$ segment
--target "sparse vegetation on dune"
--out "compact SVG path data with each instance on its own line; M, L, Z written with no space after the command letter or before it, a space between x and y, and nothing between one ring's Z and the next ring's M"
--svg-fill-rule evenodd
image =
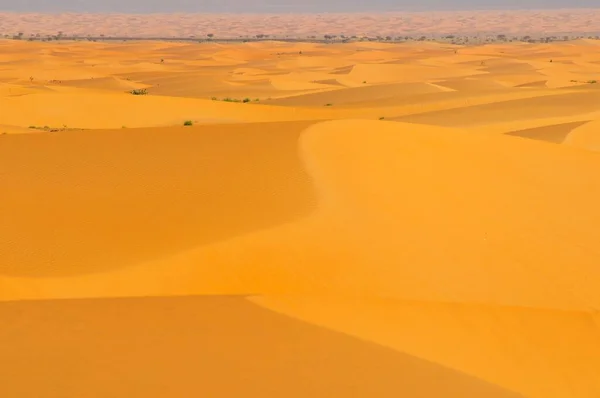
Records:
M145 89L134 89L128 92L131 94L134 95L147 95L148 93L147 89L143 88Z
M44 131L48 132L69 131L76 131L83 130L85 129L79 128L71 128L66 125L64 125L61 127L40 126L31 125L27 127L29 128L28 129Z
M582 83L593 84L597 84L598 81L596 80L584 80L584 81L573 79L569 81L573 83Z
M252 99L247 97L242 99L227 97L220 99L218 97L214 96L210 98L212 99L210 100L217 101L229 102L240 103L259 102L260 100L259 98L255 98L253 101Z

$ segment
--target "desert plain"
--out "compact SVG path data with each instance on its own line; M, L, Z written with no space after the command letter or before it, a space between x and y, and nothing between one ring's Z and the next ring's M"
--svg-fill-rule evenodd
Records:
M513 42L468 46L432 42L315 44L270 42L235 43L0 41L0 396L4 398L331 397L591 398L600 396L600 86L600 41L587 39L543 44Z

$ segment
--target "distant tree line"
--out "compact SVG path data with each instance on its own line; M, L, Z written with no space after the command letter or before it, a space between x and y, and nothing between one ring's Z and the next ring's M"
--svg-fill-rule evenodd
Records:
M522 35L523 36L500 34L478 35L460 35L456 34L434 35L360 35L362 36L339 34L308 35L303 37L291 36L283 36L259 33L254 35L240 36L236 38L226 37L219 38L213 33L206 34L204 39L193 35L186 37L127 37L99 35L98 36L73 34L68 36L64 32L60 31L55 34L42 35L39 33L31 34L27 39L31 41L76 40L100 41L107 40L116 41L139 40L186 41L200 41L245 42L253 41L272 40L294 42L308 41L329 43L336 42L364 41L391 42L414 41L444 41L456 44L473 44L489 42L513 42L546 43L586 38L600 40L600 35L582 35L542 36ZM25 35L23 31L13 35L5 34L3 38L17 40L25 40Z

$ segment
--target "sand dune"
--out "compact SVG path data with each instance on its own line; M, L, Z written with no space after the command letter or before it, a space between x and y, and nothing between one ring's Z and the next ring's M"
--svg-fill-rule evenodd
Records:
M13 188L3 196L3 230L10 231L12 238L2 240L0 273L33 276L50 276L98 272L176 253L210 241L218 240L288 221L310 211L313 194L307 176L297 158L296 145L300 133L310 122L224 125L215 129L175 128L144 130L119 130L96 132L65 132L35 135L34 141L23 140L24 136L6 137L0 150L1 168L12 172L3 178L3 185Z
M265 307L332 330L337 330L368 341L375 341L387 347L456 369L532 397L557 397L572 396L593 397L600 391L595 370L600 364L600 350L597 314L586 312L566 312L518 307L486 306L470 304L399 301L392 299L360 299L332 297L262 296L251 300ZM437 334L434 330L444 331Z
M11 324L11 333L20 333L19 343L3 347L3 360L11 363L11 382L0 385L2 396L30 398L42 396L135 397L198 396L239 397L240 395L272 397L329 397L340 394L350 397L378 396L391 398L400 395L419 397L435 396L440 389L452 396L471 397L516 398L520 395L448 368L391 349L282 316L261 308L240 297L190 297L186 298L160 298L37 302L4 304L0 310L0 320ZM1 341L13 340L4 328L0 332ZM29 380L36 380L35 384L13 377L26 373ZM64 380L65 374L70 375L67 388Z
M557 95L544 95L533 98L518 99L493 103L463 107L459 109L451 109L412 115L395 119L401 121L446 126L468 127L478 125L490 124L505 121L508 117L512 121L518 121L530 119L536 119L551 115L555 117L566 117L593 112L598 110L597 104L600 100L600 91L593 90L585 92L567 92Z
M588 41L554 44L504 44L451 48L434 43L399 44L361 43L338 45L263 43L228 44L126 43L39 43L4 41L0 59L0 288L0 396L36 398L218 396L313 397L459 397L596 398L600 393L600 289L600 270L599 89L591 80L598 66L597 46ZM130 90L146 88L146 95L133 95Z
M554 124L538 127L513 131L505 134L510 135L539 140L556 143L563 143L571 131L587 123L587 121L577 121L568 123Z
M600 120L595 120L587 124L575 127L565 138L564 143L573 146L594 151L600 151Z

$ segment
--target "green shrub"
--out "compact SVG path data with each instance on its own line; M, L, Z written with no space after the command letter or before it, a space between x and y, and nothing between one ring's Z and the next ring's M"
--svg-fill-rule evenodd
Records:
M146 89L135 89L130 91L130 93L133 95L146 95L148 94Z
M186 120L184 123L184 126L192 126L193 124L194 123L190 120Z

